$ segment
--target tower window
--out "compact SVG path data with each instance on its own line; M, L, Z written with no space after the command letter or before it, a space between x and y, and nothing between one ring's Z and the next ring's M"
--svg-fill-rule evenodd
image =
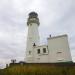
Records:
M32 26L32 23L30 23L30 26Z
M37 53L40 54L40 49L39 50L38 48Z
M46 48L43 48L43 53L46 53Z
M31 51L29 51L29 54L31 54Z

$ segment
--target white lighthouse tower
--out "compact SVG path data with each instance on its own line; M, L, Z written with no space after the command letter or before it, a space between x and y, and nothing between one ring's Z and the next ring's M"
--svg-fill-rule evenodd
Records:
M40 44L40 40L38 28L40 23L39 22L38 14L34 12L31 12L29 15L27 23L28 29L27 43L26 52L26 63L53 63L68 62L72 62L72 58L71 57L69 45L68 41L68 37L67 34L55 36L51 36L47 38L47 44L42 45L44 44L38 45Z
M29 15L27 23L28 29L27 43L26 52L26 62L28 63L32 63L34 59L33 48L36 44L36 47L38 45L40 40L39 37L39 33L38 28L40 23L39 22L38 14L34 12L31 12Z

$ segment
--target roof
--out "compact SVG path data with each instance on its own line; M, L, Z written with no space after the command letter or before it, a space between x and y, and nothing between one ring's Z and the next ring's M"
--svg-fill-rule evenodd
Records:
M46 45L38 45L40 46L35 46L35 48L44 46L48 46Z
M49 39L53 39L63 37L67 37L67 34L63 34L65 35L61 35L52 37L46 38Z

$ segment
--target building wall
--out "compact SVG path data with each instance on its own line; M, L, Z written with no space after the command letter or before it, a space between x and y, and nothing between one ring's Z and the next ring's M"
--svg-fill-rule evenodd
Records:
M46 45L38 46L34 47L33 51L34 57L33 59L35 60L32 62L37 63L52 63L63 62L67 62L72 61L71 57L70 50L68 42L68 38L67 35L61 35L63 36L59 36L48 38L48 46ZM46 48L46 53L43 52L43 48ZM38 55L37 50L40 49L40 53Z
M43 46L38 46L34 48L34 62L37 63L47 63L48 61L48 55L49 53L47 45L41 45ZM43 52L43 48L46 48L46 53ZM40 53L38 55L38 51L37 53L38 49L40 49Z
M50 58L49 62L65 62L72 61L70 51L68 40L68 39L67 35L64 35L60 36L48 38L48 42L49 56L49 60Z

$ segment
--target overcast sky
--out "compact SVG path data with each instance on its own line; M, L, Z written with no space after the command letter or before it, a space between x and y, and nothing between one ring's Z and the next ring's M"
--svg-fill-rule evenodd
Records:
M39 30L41 41L42 43L46 43L47 39L45 38L48 38L50 34L53 36L61 35L63 34L67 34L68 36L69 43L72 57L73 61L75 61L75 0L0 0L0 67L1 67L6 63L10 62L11 59L17 59L17 61L22 60L24 60L25 56L26 46L27 30L27 28L28 28L26 24L28 16L29 13L33 11L37 12L38 14L39 20L40 18L40 23Z

